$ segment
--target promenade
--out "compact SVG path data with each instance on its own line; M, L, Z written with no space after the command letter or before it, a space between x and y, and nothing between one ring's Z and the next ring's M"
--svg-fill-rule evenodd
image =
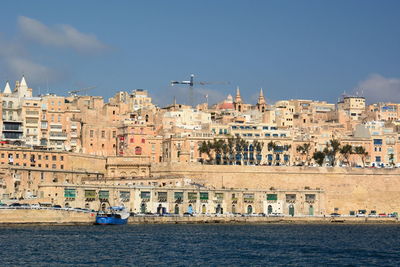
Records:
M360 224L381 223L399 224L398 218L392 217L365 217L347 216L333 217L328 215L324 216L286 216L278 217L254 215L247 216L226 214L227 215L203 214L196 214L195 216L169 215L165 216L151 215L137 215L129 217L129 224L184 224L209 223L213 224L218 223L222 224L226 223L230 224L253 223L261 224L266 223L280 223L285 224L289 223L310 224L350 223ZM22 207L12 208L9 207L5 208L0 208L0 224L57 224L61 225L90 224L94 222L96 213L89 211L76 209L42 208L20 208Z

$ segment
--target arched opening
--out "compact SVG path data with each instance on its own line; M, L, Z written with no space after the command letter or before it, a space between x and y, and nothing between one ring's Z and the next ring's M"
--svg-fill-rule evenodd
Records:
M142 153L142 148L140 146L136 146L138 147L135 147L135 155L141 155Z
M204 203L202 206L202 214L205 214L206 212L206 206Z
M193 213L193 207L191 203L188 207L188 211L187 212L191 214Z
M252 214L253 212L253 207L250 205L248 205L247 210L247 214Z
M177 214L179 214L179 208L178 204L176 204L174 209L174 213Z
M69 203L65 203L65 208L70 208L70 204Z
M140 209L141 213L146 213L146 208L147 210L146 203L142 203L141 206L141 207Z
M90 209L90 204L88 203L86 203L85 206L86 209Z
M222 214L223 212L223 210L220 204L218 204L216 208L216 213L218 214Z
M268 214L271 214L273 211L272 205L268 205L268 212L267 210Z
M313 205L310 205L309 208L309 214L310 216L314 216L314 209Z
M232 205L232 213L235 214L236 212L236 206L234 205Z
M104 211L106 210L106 203L102 203L101 206L101 210Z
M290 206L289 204L289 214L290 216L294 216L295 211L294 206L292 203Z

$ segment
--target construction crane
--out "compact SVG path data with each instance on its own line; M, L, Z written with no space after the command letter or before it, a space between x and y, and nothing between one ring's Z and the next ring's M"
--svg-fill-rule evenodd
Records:
M208 82L202 81L194 82L194 74L191 74L190 76L190 80L182 81L176 81L174 80L170 82L171 87L172 86L181 84L185 85L189 85L189 97L190 105L194 106L193 95L193 89L194 85L199 84L199 85L216 84L229 84L229 82L223 82L219 81L213 82Z
M73 96L76 96L77 94L77 93L90 90L96 88L96 86L92 86L92 87L83 88L76 90L68 91L68 95L69 94Z

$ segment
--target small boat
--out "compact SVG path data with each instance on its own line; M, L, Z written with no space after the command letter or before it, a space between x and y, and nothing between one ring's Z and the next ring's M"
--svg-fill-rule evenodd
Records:
M130 213L126 211L124 207L109 207L109 211L99 211L96 216L96 219L95 224L100 225L122 225L127 224Z

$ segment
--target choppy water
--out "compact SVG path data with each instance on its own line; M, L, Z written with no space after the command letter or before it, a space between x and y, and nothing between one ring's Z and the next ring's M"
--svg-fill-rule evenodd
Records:
M30 226L0 227L0 266L6 266L400 266L400 226L394 225L127 225L125 226Z

